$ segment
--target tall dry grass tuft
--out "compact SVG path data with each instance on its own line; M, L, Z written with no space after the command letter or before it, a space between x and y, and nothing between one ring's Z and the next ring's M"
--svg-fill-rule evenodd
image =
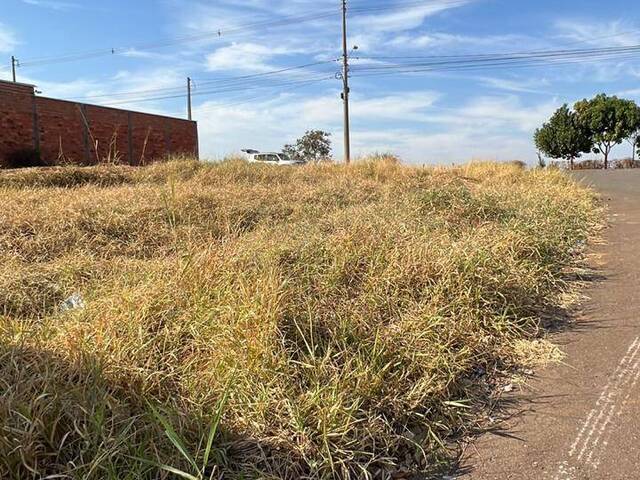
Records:
M288 169L229 161L208 165L186 160L136 169L122 166L36 170L0 173L0 450L0 478L19 479L60 475L82 479L195 478L377 478L431 471L450 457L452 440L472 425L484 394L476 373L521 363L525 344L540 337L544 313L559 305L561 293L569 288L565 277L598 219L593 195L557 171L525 171L518 166L479 163L457 168L411 168L381 157L347 166L324 164ZM61 311L60 304L75 292L83 297L84 308Z

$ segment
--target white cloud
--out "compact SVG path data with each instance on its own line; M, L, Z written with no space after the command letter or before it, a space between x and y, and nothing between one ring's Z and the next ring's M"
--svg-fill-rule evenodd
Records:
M440 164L463 163L473 160L486 160L505 161L517 159L532 162L535 158L535 154L530 137L526 135L514 136L510 132L500 133L487 133L476 129L457 128L444 132L421 132L401 130L391 130L354 132L354 150L361 155L369 153L390 151L399 155L406 161L416 164ZM477 140L482 137L482 141Z
M371 97L356 95L352 96L353 148L355 155L381 151L391 151L399 154L407 161L415 163L443 163L467 161L472 158L535 160L535 151L531 141L532 132L550 115L560 102L555 100L533 105L525 104L517 95L478 96L458 107L443 107L447 99L435 91L409 91L399 94ZM240 93L238 98L195 103L194 113L199 125L202 155L217 158L247 148L277 150L311 128L323 129L333 134L335 156L342 156L342 105L337 87L330 86L321 93L287 93L248 102L246 93ZM128 99L116 95L122 91L137 91L173 87L183 80L184 72L160 70L121 71L106 83L83 79L66 83L44 82L33 79L25 79L39 86L47 96L66 98L97 95L106 97L80 99L85 102L107 104ZM170 112L158 102L142 103L126 102L118 107L164 114L182 114L182 112Z
M161 97L172 97L186 95L186 74L180 69L160 68L144 69L132 71L122 70L102 84L101 93L104 96L91 98L94 93L89 93L79 100L88 103L95 103L112 106L119 108L173 116L184 116L184 110L176 112L171 110ZM123 95L119 92L133 92ZM182 101L186 104L186 98ZM136 99L147 99L142 101Z
M640 42L640 30L635 26L620 20L605 22L588 22L578 21L562 20L555 23L555 27L558 32L561 39L568 42L576 48L580 48L579 44L592 45L596 46L600 48L605 46L624 47L636 45Z
M512 95L506 96L480 97L474 100L467 105L457 110L456 114L466 123L477 126L481 123L485 129L490 128L513 131L532 132L548 118L559 105L556 99L532 106L524 106L518 96Z
M455 2L441 0L411 8L405 8L387 13L373 14L356 17L352 22L357 28L364 27L369 31L384 32L394 32L411 30L422 25L427 18L448 10L461 7L471 3L472 0L462 0Z
M184 84L186 77L183 71L163 68L155 69L142 69L134 71L123 70L110 77L102 79L79 78L66 82L58 82L48 81L35 77L20 77L21 82L35 85L42 96L93 104L111 106L119 108L176 116L182 116L183 112L171 111L161 99L153 100L160 96L185 95L186 87L175 87ZM139 102L135 99L149 98L150 101ZM121 94L128 91L130 94Z
M253 43L233 43L230 45L221 47L206 57L206 66L209 71L225 70L248 71L256 71L256 72L273 70L275 67L267 63L271 59L278 56L284 56L293 55L301 51L286 47L268 47L264 45Z
M422 91L418 92L405 92L400 95L392 95L370 98L365 98L361 96L351 96L351 116L355 121L374 122L393 120L398 121L426 121L428 117L426 112L440 96L437 92ZM309 124L310 129L314 124L331 125L339 125L343 116L335 114L341 112L341 100L337 91L332 94L309 99L296 103L297 107L284 107L283 113L292 108L299 110L298 116Z
M365 56L421 55L438 55L557 48L573 43L626 45L640 40L628 32L634 27L623 22L560 22L543 31L507 29L506 34L466 35L446 18L438 18L438 32L431 17L476 1L431 0L422 4L391 0L374 4L380 7L352 13L349 43L358 45L363 58L354 64L354 91L352 97L353 143L355 155L379 151L394 151L410 162L446 163L466 161L472 158L536 160L531 134L562 102L549 92L573 82L569 96L584 96L599 80L611 82L612 77L633 74L629 63L579 65L532 75L521 70L485 74L478 71L431 72L426 83L422 74L405 75L401 82L398 77L356 79L356 65L381 62ZM145 90L178 88L165 92L183 95L186 75L196 77L195 92L214 96L196 95L194 112L199 124L202 155L217 157L249 147L271 150L290 142L312 127L332 132L336 158L342 155L342 108L338 80L323 89L306 87L282 94L267 78L248 84L247 91L215 92L215 81L247 73L261 73L311 61L336 59L340 52L340 25L337 8L334 15L303 23L285 22L272 28L235 28L336 7L335 0L225 0L217 2L163 0L162 5L172 5L169 36L199 39L182 45L180 58L171 55L174 50L147 52L130 48L123 55L134 58L139 69L123 70L110 77L88 74L65 83L22 79L37 84L45 95L105 104L125 100L119 107L175 115L184 115L183 99L135 103L133 97L161 95ZM337 70L336 64L286 72L277 79L329 77ZM48 8L72 8L80 0L20 0ZM14 48L16 39L0 26L0 51ZM618 83L617 90L627 89L628 95L640 95L632 82ZM421 89L425 84L453 95ZM135 91L131 96L118 96L118 92Z
M530 45L534 40L521 35L499 35L477 36L454 34L442 32L430 33L406 34L397 36L391 40L390 45L400 48L418 48L433 47L454 46L491 47L510 48L515 44L520 44L525 43Z
M638 89L631 89L622 91L617 94L618 96L627 97L635 97L640 98L640 88L636 88Z
M524 79L514 78L510 79L506 78L490 77L479 77L478 80L487 86L500 90L523 93L533 93L540 94L547 93L544 89L552 84L548 79L544 78L539 79L535 78L528 78Z
M439 105L446 99L435 92L416 92L373 98L354 98L352 106L353 136L353 151L357 155L380 151L391 151L399 154L407 161L414 163L438 163L461 162L476 158L503 160L521 159L531 162L535 161L535 149L531 140L533 132L557 107L560 101L552 100L530 106L514 95L486 97L477 97L456 108L444 108ZM202 155L214 159L236 152L243 148L255 148L263 150L275 150L292 141L308 129L317 128L331 132L334 143L334 154L338 159L342 154L342 107L338 91L312 97L288 94L272 99L243 105L227 106L220 102L207 102L195 108L195 117L199 123Z
M518 159L530 162L535 162L535 149L531 140L534 131L557 107L559 102L554 100L532 105L524 105L519 97L513 95L475 98L466 104L455 108L439 108L434 106L421 126L418 122L410 128L360 131L354 132L354 149L362 154L378 151L393 151L411 163L460 163L475 159L482 159L502 161Z
M166 61L166 62L174 60L175 56L169 54L161 53L145 50L141 50L134 47L130 47L123 50L118 53L125 57L142 59L157 60Z
M403 94L359 100L356 96L353 102L352 109L353 114L356 118L360 117L369 120L378 120L425 121L428 117L426 112L440 97L439 93L428 91L423 91L419 92L404 92Z
M18 43L16 38L13 32L7 27L4 24L0 23L0 52L5 53L10 52L16 47Z

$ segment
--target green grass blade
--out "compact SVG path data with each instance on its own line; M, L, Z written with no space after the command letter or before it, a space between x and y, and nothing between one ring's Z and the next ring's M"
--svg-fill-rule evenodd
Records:
M149 405L158 421L162 424L166 435L180 453L194 468L197 472L199 470L196 462L192 456L188 452L185 446L184 442L176 432L171 424L153 405L149 404Z
M195 476L174 467L153 461L139 457L128 457L137 460L144 463L161 469L179 476L188 480L202 480L201 476Z
M229 396L232 376L226 385L223 396L217 404L215 413L211 423L203 461L203 472L208 464L213 443L218 430L218 429L225 406Z

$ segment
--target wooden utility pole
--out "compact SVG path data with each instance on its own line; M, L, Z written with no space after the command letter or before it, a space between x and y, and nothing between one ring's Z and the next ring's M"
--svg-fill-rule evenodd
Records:
M349 85L349 63L347 41L347 0L342 0L342 15L343 37L343 70L342 74L343 80L343 94L342 94L344 109L344 147L345 163L349 164L351 159L350 136L350 124L349 101L349 96L350 92Z
M11 59L12 67L12 72L13 82L16 83L16 67L18 63L17 59L12 55Z
M191 91L192 81L190 77L188 77L187 80L187 105L188 119L192 121L192 96Z

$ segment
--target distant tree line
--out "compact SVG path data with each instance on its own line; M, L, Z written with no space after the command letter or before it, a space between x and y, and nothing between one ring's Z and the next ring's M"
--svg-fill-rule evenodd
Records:
M636 159L636 150L640 156L640 107L634 101L601 94L589 100L583 100L576 103L572 109L566 104L559 108L549 120L535 132L534 138L537 149L549 157L568 161L571 169L573 169L575 160L585 153L595 153L604 155L604 169L609 168L609 159L611 151L615 146L627 141L632 145L632 160Z

